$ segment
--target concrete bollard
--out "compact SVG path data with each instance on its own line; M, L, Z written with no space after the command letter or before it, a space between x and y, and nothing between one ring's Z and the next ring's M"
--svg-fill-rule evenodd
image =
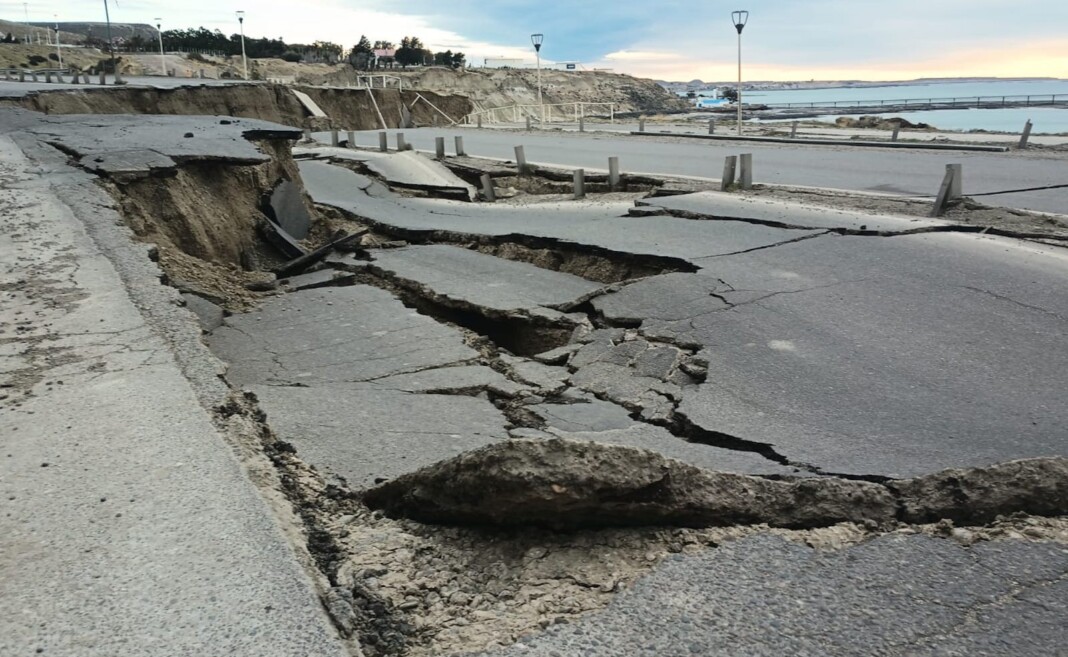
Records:
M303 137L304 141L308 141L308 142L312 141L313 137L312 136L312 132L310 128L304 128L303 131Z
M948 193L948 200L957 200L963 197L962 189L963 175L962 164L949 164L947 167L947 173L952 173L952 178Z
M798 126L798 122L794 121L792 124L790 138L792 139L796 139Z
M397 133L396 138L397 147L397 151L399 152L407 150L405 139L403 133Z
M734 183L736 174L737 163L738 159L737 156L727 156L725 159L722 177L721 180L721 191L728 191Z
M744 190L748 190L752 188L753 175L752 164L752 154L742 154L739 159L739 166L740 170L738 178L739 180L739 187Z
M338 147L340 142L339 134L339 130L335 129L331 129L331 147Z
M891 141L894 142L898 141L900 130L900 126L895 126L891 137Z
M609 184L610 190L615 191L619 188L621 179L620 172L619 158L614 156L609 158Z
M646 131L645 124L645 119L640 117L639 122L639 132L640 132L644 133Z
M25 72L20 70L19 75L19 81L21 82L25 82Z
M962 165L958 164L950 164L946 166L946 172L934 204L930 213L930 217L938 217L942 215L946 208L947 202L956 198L960 198L962 191Z
M388 133L383 131L378 133L379 139L379 150L382 152L388 152Z
M347 133L347 147L351 149L356 149L356 144L355 131L349 130Z
M32 83L33 82L38 82L38 76L36 72L31 72Z
M583 169L576 169L573 176L574 194L573 198L577 200L585 198L585 175Z
M515 157L518 173L522 175L527 173L527 165L524 146L515 146Z
M46 72L45 75L45 83L51 84L53 81L52 73L50 72Z
M1020 149L1028 149L1028 144L1029 139L1033 126L1032 121L1028 119L1025 124L1018 147Z
M487 201L494 202L496 198L494 187L491 176L488 174L482 174L481 180L483 195Z
M581 132L585 132L585 122L584 117L580 117L579 122L579 131Z
M481 129L483 126L483 117L480 113L477 117L477 128Z
M529 131L532 129L532 120L529 114L526 118L526 130Z
M463 137L461 136L455 136L455 150L456 156L467 156L464 148Z
M445 159L445 137L435 137L435 153L436 159L440 161Z
M102 68L99 73L99 83L101 86L106 85L106 74L105 72Z
M709 135L713 135L715 132L715 122L714 118L709 120L708 133Z

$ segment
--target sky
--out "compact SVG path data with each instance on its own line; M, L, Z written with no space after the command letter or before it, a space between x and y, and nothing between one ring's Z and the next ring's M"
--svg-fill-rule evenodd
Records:
M1068 3L1064 0L898 0L889 3L866 0L735 0L740 6L714 0L397 0L390 2L376 0L109 0L112 21L154 23L161 17L164 28L200 27L237 33L236 9L246 11L246 35L282 37L288 42L334 41L351 48L361 36L398 42L404 35L418 36L430 49L463 51L472 65L490 56L535 60L529 34L539 32L546 36L542 54L545 61L578 62L587 68L603 68L661 80L731 80L737 77L737 35L730 18L732 9L747 9L751 14L743 35L743 73L745 80L900 80L924 77L1068 77ZM31 0L26 3L0 0L0 18L21 21L27 8L31 20L103 21L104 0Z

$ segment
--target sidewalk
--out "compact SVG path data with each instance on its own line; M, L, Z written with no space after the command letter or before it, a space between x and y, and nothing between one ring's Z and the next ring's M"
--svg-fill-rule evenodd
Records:
M271 512L222 436L217 431L161 335L184 327L154 327L137 308L119 274L128 263L109 261L86 232L85 207L91 221L112 226L120 220L85 175L61 165L31 163L11 138L0 134L0 508L0 655L104 656L245 655L258 657L350 654L327 619L311 583ZM77 214L57 196L57 188L76 195L86 203ZM165 289L146 275L142 292L161 295ZM129 262L149 264L140 253Z

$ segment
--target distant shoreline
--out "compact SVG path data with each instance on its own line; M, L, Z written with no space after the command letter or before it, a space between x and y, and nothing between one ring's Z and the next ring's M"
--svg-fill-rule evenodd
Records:
M837 81L745 81L742 86L750 89L787 90L810 90L856 88L882 88L947 84L990 83L1035 82L1053 82L1068 81L1068 78L1044 77L962 77L958 78L922 78L911 80L881 81L845 80ZM737 86L737 81L690 81L686 82L668 81L656 81L671 90L704 88L722 86Z

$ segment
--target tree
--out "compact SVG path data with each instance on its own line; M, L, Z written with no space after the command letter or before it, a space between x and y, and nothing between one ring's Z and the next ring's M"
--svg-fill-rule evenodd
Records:
M719 93L721 97L733 103L738 101L739 97L738 90L732 87L727 87L725 88L720 88Z
M465 54L461 52L458 52L453 54L451 66L454 68L464 68L466 65L466 59Z
M401 42L401 46L396 52L396 61L403 66L416 65L426 65L434 62L434 54L427 50L419 38L415 37L404 37Z
M393 42L380 40L374 42L373 49L376 50L395 50L395 45Z

